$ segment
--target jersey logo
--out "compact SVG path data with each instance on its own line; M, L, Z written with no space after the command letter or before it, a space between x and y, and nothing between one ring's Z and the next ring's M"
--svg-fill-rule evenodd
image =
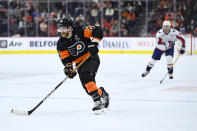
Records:
M73 56L77 56L79 53L83 52L85 48L85 44L81 41L76 42L74 45L73 45L69 47L68 48L69 53Z
M174 41L169 41L165 43L167 48L171 48L174 47L175 43Z
M77 36L79 35L75 35L75 37L74 37L76 41L79 41L81 39Z

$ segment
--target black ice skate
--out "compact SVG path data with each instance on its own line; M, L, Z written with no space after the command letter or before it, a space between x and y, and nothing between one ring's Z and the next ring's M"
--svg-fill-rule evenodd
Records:
M108 108L109 104L109 94L105 91L103 87L100 87L101 91L102 89L101 100L104 106L104 108Z
M150 71L145 71L142 73L142 77L144 77L148 75Z
M97 100L99 101L95 101L94 104L95 104L93 108L92 107L93 112L97 115L104 113L104 106L101 100Z
M173 74L167 74L169 75L169 79L173 79Z
M169 79L173 79L173 67L169 67L171 68L167 68L168 70Z

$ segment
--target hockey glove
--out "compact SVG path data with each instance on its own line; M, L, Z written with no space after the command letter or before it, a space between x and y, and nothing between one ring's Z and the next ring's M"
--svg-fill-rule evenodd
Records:
M179 53L183 55L185 52L185 47L181 47L180 51L181 52Z
M73 78L76 76L77 73L74 69L73 71L73 66L70 64L69 64L65 66L64 71L64 72L66 75L67 76L72 79Z
M91 54L91 56L95 56L99 51L97 45L99 44L96 42L91 42L88 46L88 50Z

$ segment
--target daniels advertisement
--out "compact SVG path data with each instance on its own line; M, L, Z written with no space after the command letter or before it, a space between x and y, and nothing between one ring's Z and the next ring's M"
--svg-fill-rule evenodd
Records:
M144 37L140 38L141 37L130 37L132 38L128 37L105 37L107 38L103 38L102 42L101 42L99 47L101 51L102 50L109 50L126 51L136 51L141 50L139 51L148 50L153 50L154 48L155 43L155 39L151 37L146 37L148 38Z

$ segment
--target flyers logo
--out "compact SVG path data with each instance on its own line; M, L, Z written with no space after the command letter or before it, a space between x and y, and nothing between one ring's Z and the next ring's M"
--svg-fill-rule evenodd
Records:
M85 44L81 41L76 42L74 45L73 45L69 47L68 48L69 53L73 56L77 56L79 53L83 52L85 48Z

